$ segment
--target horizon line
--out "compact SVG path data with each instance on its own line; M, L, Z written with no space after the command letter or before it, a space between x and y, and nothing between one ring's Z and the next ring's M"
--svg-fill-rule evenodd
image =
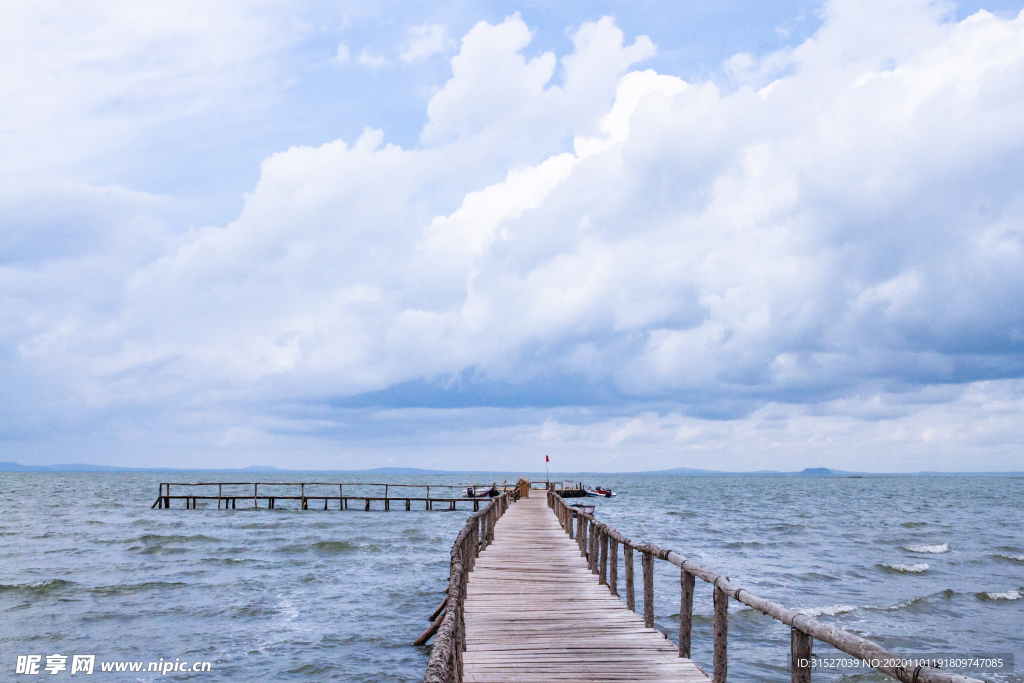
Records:
M261 465L252 465L240 468L211 468L129 467L98 465L83 463L68 463L45 465L24 465L14 462L0 462L0 472L41 473L184 473L192 472L213 473L219 472L253 474L290 473L403 474L435 475L490 474L540 474L540 471L506 470L443 470L406 467L385 467L358 469L329 469L283 468ZM775 476L799 475L811 476L1024 476L1024 471L971 471L967 470L951 471L927 470L912 472L878 472L841 470L823 467L807 468L797 471L766 470L724 471L680 467L670 469L635 471L566 471L553 473L559 475L586 475L591 476L608 475L723 476L754 475Z

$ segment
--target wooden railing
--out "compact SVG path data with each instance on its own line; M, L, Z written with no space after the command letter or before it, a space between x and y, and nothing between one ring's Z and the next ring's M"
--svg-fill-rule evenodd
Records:
M436 621L415 643L423 645L431 635L435 637L423 683L461 683L463 672L462 654L466 648L464 605L468 575L472 570L479 553L493 541L495 525L513 501L519 500L519 489L506 492L492 500L484 510L472 515L457 536L451 551L449 586L445 600L435 613Z
M598 575L599 584L608 586L612 595L618 595L618 545L622 545L626 584L626 606L635 611L633 550L642 555L644 624L649 628L654 628L654 559L664 560L680 568L681 597L680 601L679 656L690 658L691 634L695 576L713 586L713 682L726 683L727 665L728 601L732 598L791 627L791 667L793 683L810 683L812 644L815 638L859 659L878 665L873 667L905 683L983 683L975 679L925 666L888 666L902 659L877 644L834 626L822 623L803 613L786 608L772 601L758 597L713 571L688 560L677 552L649 544L641 544L625 537L612 527L599 521L592 515L571 507L554 491L548 490L548 504L556 514L565 532L576 540L592 571Z

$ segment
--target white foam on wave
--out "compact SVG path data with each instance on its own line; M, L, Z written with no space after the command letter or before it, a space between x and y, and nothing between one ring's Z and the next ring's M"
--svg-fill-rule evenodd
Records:
M904 546L905 549L911 552L919 553L938 554L950 552L948 542L936 545L921 544Z
M1024 554L1020 555L1002 554L998 554L995 556L1005 559L1020 562L1024 562Z
M892 570L907 573L921 573L926 571L930 568L927 563L903 564L895 564L883 563L882 566Z
M1010 591L998 592L986 592L985 594L989 599L996 600L1018 600L1023 598L1024 596L1019 590L1008 590Z
M817 608L807 608L797 609L796 611L809 617L830 616L835 616L841 614L852 612L858 609L856 606L839 604L830 606Z

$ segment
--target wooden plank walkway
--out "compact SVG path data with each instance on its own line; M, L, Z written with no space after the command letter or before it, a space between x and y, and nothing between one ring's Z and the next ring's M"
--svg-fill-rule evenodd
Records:
M711 679L690 660L678 657L678 649L659 630L644 628L643 618L627 609L589 569L578 548L560 526L554 513L547 506L543 492L515 503L496 524L493 544L481 553L469 577L465 606L466 642L463 680L469 683L576 683L626 681L662 681L706 683Z

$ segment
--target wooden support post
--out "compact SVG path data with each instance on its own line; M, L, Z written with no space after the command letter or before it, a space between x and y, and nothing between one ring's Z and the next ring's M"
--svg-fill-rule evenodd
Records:
M254 508L258 508L257 500L258 484L259 483L255 483L254 486Z
M221 507L222 489L222 484L218 484L218 511Z
M690 658L691 650L692 611L695 576L684 570L680 570L681 595L680 606L679 649L679 657Z
M728 594L721 590L716 586L713 593L714 610L713 683L726 683L727 677L727 645L728 623Z
M444 617L443 611L427 629L413 644L417 646L425 645L430 638L433 637L442 624ZM443 609L444 604L442 606Z
M367 498L365 500L365 511L370 511L370 500L371 499Z
M386 497L385 496L384 503L384 507L385 511L389 511L389 499Z
M645 627L650 628L654 628L654 608L653 553L644 551L642 554L642 561L644 592L644 619Z
M599 585L607 585L608 548L608 533L604 530L599 530L599 543L600 547L599 552Z
M581 514L578 518L578 524L577 543L580 549L581 556L586 557L587 553L586 541L587 535L587 529L588 521Z
M405 499L406 511L410 511L411 509L411 499Z
M594 575L598 573L598 564L599 558L597 534L598 530L596 524L592 523L589 526L588 553L588 565Z
M611 595L618 596L617 587L618 575L617 571L618 559L618 543L614 538L609 538L609 551L608 553L610 562L609 573L609 579L608 583Z
M339 485L339 510L343 510L345 506L344 502L343 489L343 485Z
M795 627L791 627L791 677L792 683L811 683L811 664L813 637L800 631Z
M328 501L326 497L324 499L324 510L326 511L328 508Z
M166 496L164 500L164 505L165 509L170 509L170 483L166 483Z
M633 549L629 546L623 546L623 563L626 564L626 605L631 612L636 610L637 606L633 591Z
M568 532L570 540L575 538L573 521L575 516L572 511L572 510L567 508L568 516Z

